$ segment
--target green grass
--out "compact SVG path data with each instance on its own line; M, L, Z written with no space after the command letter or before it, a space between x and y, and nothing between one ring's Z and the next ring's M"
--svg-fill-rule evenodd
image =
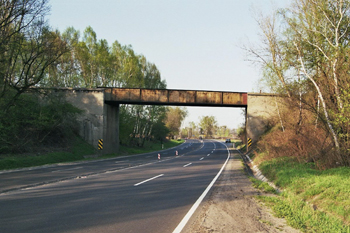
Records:
M0 170L20 168L28 167L45 165L50 164L64 162L70 162L80 160L85 160L84 156L95 153L95 149L90 145L85 142L80 138L76 138L76 140L71 150L72 151L63 151L53 152L42 154L20 155L12 155L0 156Z
M4 170L37 166L57 163L79 161L96 159L96 155L99 153L90 145L84 141L80 138L76 138L76 140L72 148L68 151L64 151L54 152L42 154L20 155L0 155L0 170ZM147 143L144 148L133 148L121 147L119 154L112 154L108 155L98 156L99 159L115 157L123 155L128 155L144 153L160 150L162 148L160 143L156 144L154 143ZM184 142L184 140L172 140L164 143L164 149L174 147Z
M253 177L249 177L249 178L252 183L253 187L257 188L258 189L266 192L271 193L277 194L277 191L266 182L264 182Z
M342 220L331 214L327 213L323 211L314 210L309 204L301 200L296 197L290 196L279 197L263 196L256 197L261 200L270 205L274 212L277 217L284 218L286 219L289 225L304 232L333 232L346 233L350 232L350 227L345 225Z
M242 142L242 140L232 140L232 143L234 143L234 147L237 149L241 149L245 146Z
M259 168L267 178L278 186L283 189L283 193L279 196L275 197L260 197L266 202L270 204L278 217L285 217L290 225L305 232L350 232L350 168L346 167L335 168L322 171L315 169L315 166L311 163L300 164L290 158L279 158L268 161L265 161L260 164Z

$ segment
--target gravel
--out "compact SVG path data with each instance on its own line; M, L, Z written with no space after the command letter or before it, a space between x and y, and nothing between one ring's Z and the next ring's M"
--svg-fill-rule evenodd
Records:
M223 172L207 197L202 203L200 207L192 217L182 232L185 233L207 233L218 232L222 233L245 232L278 232L295 233L299 231L287 225L284 219L277 218L272 215L272 211L262 203L253 197L260 195L273 195L271 194L266 194L254 188L246 174L239 154L233 152L230 159Z

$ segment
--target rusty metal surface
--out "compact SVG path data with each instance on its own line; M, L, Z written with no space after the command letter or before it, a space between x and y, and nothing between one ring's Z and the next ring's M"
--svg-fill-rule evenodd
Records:
M246 98L246 94L244 93L223 93L223 103L226 104L242 104L246 105L247 103Z
M153 89L113 88L109 88L105 90L105 102L109 104L117 103L144 104L168 105L191 106L243 106L241 107L247 106L247 93L230 92L208 91L182 90L175 90Z
M138 101L142 100L140 98L141 94L140 89L124 89L114 88L113 87L112 92L111 100L118 101Z
M193 105L196 101L196 92L194 91L175 90L174 90L169 90L169 102L178 103L189 103L187 104L193 103Z
M168 91L166 90L155 90L145 89L141 89L141 101L144 102L152 102L167 103L168 101Z
M209 104L214 104L219 105L223 103L222 100L222 92L213 92L201 91L197 91L197 95L196 100L198 103Z

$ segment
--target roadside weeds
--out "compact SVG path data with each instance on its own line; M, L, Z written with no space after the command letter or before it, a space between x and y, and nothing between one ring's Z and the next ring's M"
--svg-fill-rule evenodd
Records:
M276 216L285 218L289 225L299 229L304 232L339 232L350 233L350 168L346 167L341 167L324 170L319 170L311 163L299 163L289 157L283 157L262 162L259 167L263 173L267 175L270 180L280 187L283 191L279 196L261 197L258 198L272 208Z
M253 186L265 192L276 193L279 195L263 196L258 196L257 199L270 207L273 211L275 216L286 219L289 225L304 232L339 232L350 233L350 188L350 168L344 167L330 169L322 171L315 169L312 163L299 163L287 157L264 161L260 166L262 172L250 159L248 155L241 154L245 166L252 169L255 176L249 179L253 182ZM264 172L274 183L270 182L263 174ZM277 188L275 183L284 190L282 192Z

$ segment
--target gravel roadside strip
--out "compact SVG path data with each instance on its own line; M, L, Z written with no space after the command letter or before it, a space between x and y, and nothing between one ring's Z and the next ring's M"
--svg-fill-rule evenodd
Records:
M284 219L277 218L273 216L271 210L255 199L254 196L261 195L272 195L270 194L265 194L254 188L243 169L242 161L238 153L232 152L231 157L222 174L205 200L192 218L182 232L185 233L201 233L218 232L222 233L243 232L275 232L297 233L301 232L287 225Z

